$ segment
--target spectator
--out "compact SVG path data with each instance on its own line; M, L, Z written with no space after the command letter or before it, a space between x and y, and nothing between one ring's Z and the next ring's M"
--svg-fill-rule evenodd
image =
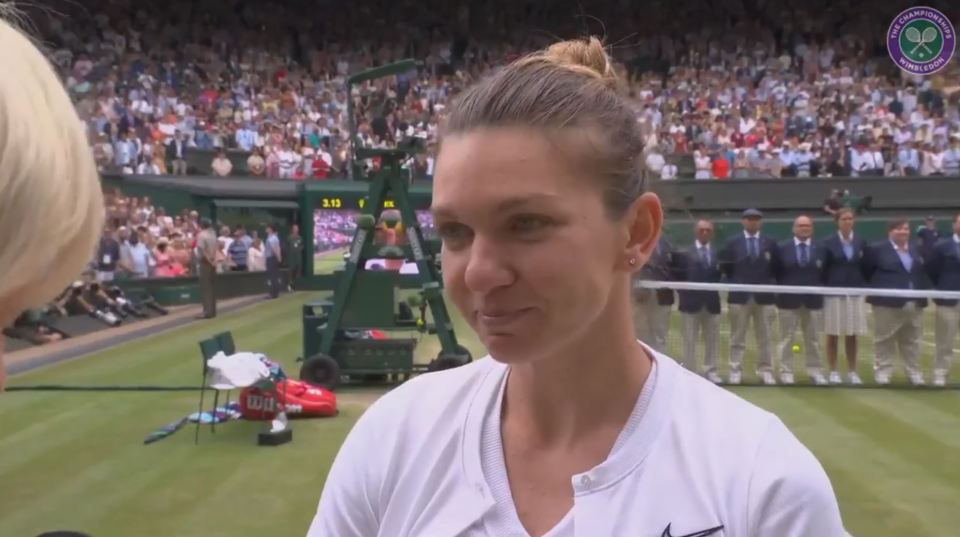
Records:
M344 75L413 53L422 66L395 78L362 85L353 98L362 142L368 146L392 147L413 137L424 140L434 156L437 126L450 97L501 61L537 46L538 37L529 35L528 27L553 28L558 34L571 29L551 14L564 10L535 10L516 14L493 31L473 23L468 46L460 55L440 54L444 32L413 38L426 25L416 10L380 6L380 13L398 29L389 37L351 22L362 16L354 6L335 11L323 20L324 46L311 36L319 34L310 17L297 17L299 4L267 0L238 12L219 6L208 9L213 21L231 28L229 36L216 33L211 22L195 21L197 34L186 34L172 15L179 10L137 5L140 15L129 17L121 7L89 25L79 16L68 32L51 23L47 38L62 50L57 60L84 120L95 134L93 152L102 171L119 171L155 151L154 144L168 145L179 131L190 149L236 148L244 152L261 147L268 177L324 177L311 171L296 145L300 143L314 151L313 164L320 158L319 145L326 144L331 174L343 173L348 141ZM746 8L741 0L715 8L705 3L689 14L672 13L667 21L632 3L601 2L595 8L615 33L636 35L636 44L617 50L647 142L657 140L665 160L690 153L694 143L704 152L727 143L753 154L759 144L777 148L790 139L783 168L793 177L798 144L811 143L810 153L822 156L822 165L810 173L840 175L848 156L834 154L862 136L867 144L879 143L882 166L865 168L869 174L898 172L890 146L914 139L935 145L960 132L957 100L946 94L957 67L952 65L941 75L948 83L918 86L916 77L884 77L880 67L888 63L880 34L854 28L840 36L829 31L836 21L855 17L870 29L886 25L893 3L886 0L866 15L847 2L826 11L810 3L752 6L749 17L729 15ZM137 147L131 164L118 167L114 146L126 131ZM261 32L289 35L292 27L297 36L297 54L291 55L283 44L261 43ZM440 3L427 0L423 10L439 17L455 17ZM91 0L83 5L93 12L105 5L105 0ZM655 28L636 27L637 19L657 20ZM132 7L130 0L113 0L111 5ZM174 175L187 173L185 168L169 166ZM177 36L177 50L169 48L170 36ZM392 52L377 41L397 43ZM210 40L191 39L191 35L212 35ZM728 157L738 178L736 157ZM117 47L116 38L135 46ZM349 38L337 28L353 28ZM857 153L857 166L868 156Z
M255 148L250 156L247 160L247 168L250 175L257 177L263 177L266 173L266 162L263 156L261 147Z
M645 164L648 171L653 177L659 177L666 162L660 149L658 146L654 146L646 157Z
M725 179L729 177L730 171L730 163L727 159L725 153L719 150L713 159L711 172L713 177L719 179Z
M937 147L930 143L925 143L923 146L921 168L921 175L928 176L943 175L943 152Z
M710 159L705 153L698 149L693 151L693 156L695 168L695 179L711 179L711 167L712 167Z
M898 173L903 176L916 176L920 171L921 167L920 163L921 159L920 153L918 149L919 144L914 142L910 144L904 144L900 149L897 156L898 162Z
M171 163L171 170L173 175L186 175L187 171L187 165L185 157L187 146L182 133L179 131L175 131L173 139L166 145L166 160Z
M739 179L747 178L751 176L751 165L746 150L742 149L737 149L734 164L734 168L733 177Z
M162 173L160 168L149 156L142 155L138 158L139 162L136 169L136 173L139 175L161 175Z
M147 246L141 242L140 232L135 231L131 233L124 250L125 256L128 260L127 265L129 274L133 277L140 278L146 278L151 276L152 269L156 264L153 254Z
M161 278L174 277L180 275L178 270L174 266L174 262L172 257L168 251L169 243L165 237L161 237L157 242L156 246L153 252L153 256L155 260L155 267L154 276Z
M944 174L948 176L955 177L960 176L960 134L955 134L950 136L950 147L943 153L943 166Z
M248 270L251 272L261 272L266 271L266 263L262 240L256 237L248 251L247 256Z
M227 255L230 261L230 270L237 272L244 272L248 270L248 257L249 243L243 239L243 230L239 227L234 233L234 237L227 248Z
M120 246L119 242L113 237L113 232L109 227L105 227L97 250L96 257L97 281L104 282L113 281L121 255Z
M226 154L225 150L220 149L217 154L217 155L213 160L211 165L212 171L215 176L224 177L229 176L233 167L232 163Z
M661 171L661 179L666 180L671 180L676 179L678 172L677 166L672 162L667 161L664 165Z

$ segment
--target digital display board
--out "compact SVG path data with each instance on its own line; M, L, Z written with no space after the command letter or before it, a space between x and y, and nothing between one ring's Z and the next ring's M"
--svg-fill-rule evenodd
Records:
M314 274L329 274L343 266L344 256L347 252L357 228L357 221L362 212L358 209L336 208L324 208L322 201L313 213ZM384 245L391 243L402 247L407 241L405 233L385 229L382 220L378 224L373 243ZM426 210L417 210L416 215L425 240L437 240L432 214ZM401 263L370 260L381 265L379 268L399 270ZM335 203L331 197L330 204Z

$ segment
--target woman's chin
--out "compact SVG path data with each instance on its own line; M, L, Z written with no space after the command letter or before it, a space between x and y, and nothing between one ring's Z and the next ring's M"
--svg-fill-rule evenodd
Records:
M500 334L486 334L480 339L491 357L500 363L513 364L527 362L535 359L535 354L543 350L543 346L537 343L535 338L526 335L520 336L516 334L504 333Z

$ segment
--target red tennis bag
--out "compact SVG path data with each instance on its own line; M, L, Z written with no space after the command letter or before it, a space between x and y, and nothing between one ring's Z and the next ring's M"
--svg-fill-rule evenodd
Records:
M275 383L275 390L263 389L257 386L253 386L243 389L240 394L240 412L244 419L251 420L269 420L274 418L277 412L281 410L286 412L288 417L329 417L336 416L338 412L336 395L330 391L298 380L286 379Z

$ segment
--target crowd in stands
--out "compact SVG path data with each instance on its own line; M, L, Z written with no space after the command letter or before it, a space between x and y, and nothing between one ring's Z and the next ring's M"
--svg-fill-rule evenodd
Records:
M4 329L4 335L38 345L61 340L70 335L58 327L57 321L73 316L88 316L110 326L119 326L128 318L143 318L156 314L166 314L166 310L149 297L128 297L116 283L125 280L143 278L170 278L197 275L196 237L200 231L200 216L197 211L185 209L176 215L169 215L163 207L155 206L149 197L126 196L117 189L104 192L106 224L100 241L86 271L54 300L42 309L24 311L11 327ZM243 271L266 272L264 245L256 230L247 231L244 226L222 226L218 233L217 271L221 273Z
M118 191L104 193L107 210L107 225L91 265L98 281L106 282L127 278L159 278L196 275L196 238L200 230L200 214L185 208L176 216L168 215L163 207L155 207L149 197L138 198L125 196ZM219 248L217 258L217 272L265 271L264 245L256 230L249 230L242 226L221 226L218 236Z
M902 5L894 1L876 2L868 9L854 0L765 2L742 0L658 2L591 2L588 12L576 1L447 3L439 0L410 1L310 2L306 0L200 3L177 0L162 3L93 0L69 17L38 18L84 121L89 124L94 153L103 171L133 174L196 173L223 176L243 174L276 178L321 178L347 175L346 159L351 145L347 115L348 98L355 103L359 145L388 148L409 139L420 139L429 150L407 164L417 179L431 177L437 131L449 99L487 70L563 35L606 34L648 140L646 162L649 173L671 179L687 170L698 178L853 175L952 175L960 172L960 62L954 61L944 73L920 79L901 72L886 55L883 33ZM364 83L346 96L345 75L410 56L419 62L416 69L389 79ZM203 165L188 171L186 154L200 150L207 157Z

